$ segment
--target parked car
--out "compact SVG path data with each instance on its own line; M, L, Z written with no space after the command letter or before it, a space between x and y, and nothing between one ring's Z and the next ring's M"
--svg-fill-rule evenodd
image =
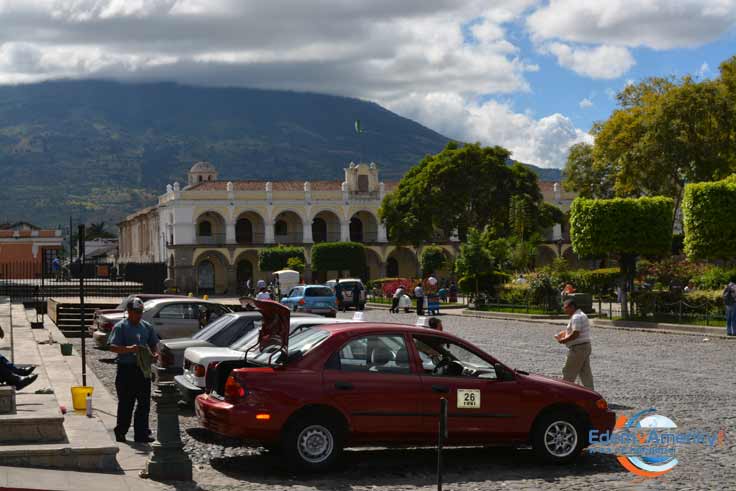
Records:
M353 308L361 310L365 309L365 304L367 300L367 291L361 279L347 278L346 279L330 280L326 283L334 292L338 283L339 283L342 290L344 306L346 308ZM356 302L353 298L353 290L356 284L360 285L361 293L360 297Z
M144 302L155 299L166 298L190 298L186 296L170 294L135 294L126 296L114 309L99 309L95 310L92 323L88 328L90 335L93 335L95 331L100 330L99 327L103 321L99 320L100 316L109 314L125 312L128 301L135 297L139 298ZM112 325L110 325L108 330L112 330Z
M182 298L175 298L155 299L144 302L143 320L150 322L161 339L191 336L200 330L200 319L202 311L205 311L209 319L213 320L232 311L227 307L218 303L195 298L186 297ZM114 325L127 316L127 312L118 312L120 313L105 314L99 317L99 329L93 332L93 339L96 346L104 348L108 346L108 339Z
M337 307L335 295L332 289L323 285L300 285L291 289L286 296L281 299L281 303L294 312L304 312L320 314L330 317L336 317Z
M258 330L251 330L228 348L202 347L187 348L184 353L184 369L183 374L174 377L183 401L192 402L196 396L202 393L206 386L207 372L218 363L227 360L241 360L245 358L247 351L249 357L258 353L253 351L258 339ZM305 317L290 317L290 336L318 325L342 323L351 323L355 321L343 319L332 319Z
M210 391L196 397L195 409L201 424L214 433L281 450L286 464L308 471L325 471L338 460L345 446L388 446L431 445L436 443L440 397L448 400L449 412L447 445L531 445L537 455L545 461L563 463L573 461L588 443L588 430L612 431L616 417L600 394L579 385L510 368L494 357L468 342L447 333L409 325L343 323L318 326L289 337L287 352L267 350L247 360L222 362L214 369Z
M158 374L172 377L183 373L184 359L184 351L191 347L228 347L240 339L252 330L260 328L261 324L261 313L256 311L238 312L228 313L215 320L191 337L175 338L162 340L159 345L160 358L156 367ZM301 317L322 318L316 314L294 313L294 317Z

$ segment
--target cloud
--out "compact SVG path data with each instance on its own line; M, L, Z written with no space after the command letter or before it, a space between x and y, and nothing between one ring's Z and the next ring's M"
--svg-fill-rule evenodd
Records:
M583 98L579 103L579 107L583 109L586 109L594 106L593 102L588 98Z
M558 63L562 66L572 70L581 75L596 79L611 79L620 77L630 69L636 62L627 48L611 46L585 47L572 47L562 43L556 42L550 44L543 49L556 56Z
M711 71L708 63L707 62L703 62L699 68L696 73L696 76L701 79L706 78L710 72Z
M492 99L484 102L467 102L456 94L446 93L431 93L425 95L413 94L391 105L390 108L417 120L437 130L450 137L463 141L478 142L489 145L499 144L511 150L513 159L546 167L563 167L570 146L576 143L593 141L592 136L576 127L570 119L558 112L537 120L530 115L515 112L509 104Z
M588 0L551 0L530 14L526 21L527 28L538 42L554 39L574 43L631 47L646 47L659 50L699 46L717 39L736 25L736 0L609 0L605 2L592 2Z

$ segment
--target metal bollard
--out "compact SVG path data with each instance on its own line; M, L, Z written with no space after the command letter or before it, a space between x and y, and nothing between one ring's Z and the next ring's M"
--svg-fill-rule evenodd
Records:
M442 455L444 442L448 435L447 421L448 415L448 403L447 399L443 397L440 401L439 426L438 437L437 464L437 490L442 491L443 479L443 462Z

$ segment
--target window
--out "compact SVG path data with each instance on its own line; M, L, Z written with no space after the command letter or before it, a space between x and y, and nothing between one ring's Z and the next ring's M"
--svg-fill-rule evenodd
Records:
M306 289L305 297L329 297L334 296L332 290L328 287L311 287Z
M239 243L253 243L253 227L251 222L248 218L243 218L238 220L236 224L236 241Z
M369 176L364 174L358 176L358 191L362 193L366 193L369 192Z
M260 328L260 320L256 323L253 319L239 318L236 321L226 326L210 338L209 342L216 346L221 347L229 346L247 333L255 329Z
M206 311L206 307L204 305L196 304L186 304L181 307L183 307L184 319L193 320L200 320L200 312Z
M212 234L212 226L210 222L206 220L205 220L199 223L199 230L198 232L200 236L211 236Z
M299 287L295 287L297 288L294 288L290 291L288 296L291 297L298 297L302 296L302 294L303 288Z
M278 220L275 224L275 235L282 236L283 236L287 235L288 231L287 223L283 220Z
M175 304L172 304L162 307L157 316L163 319L178 319L180 320L185 318L184 315L183 305L179 303Z
M460 345L440 337L432 336L414 336L414 341L422 362L424 375L437 376L463 377L489 379L496 379L497 377L495 369L490 361L485 360L468 349Z
M218 331L225 328L229 324L233 322L237 318L234 316L224 316L211 323L205 328L199 331L194 335L193 334L192 339L201 339L206 340L212 336L216 336Z
M407 374L411 372L408 353L403 336L399 335L372 335L351 340L336 353L328 364L328 368L334 368L346 371L369 372L403 374Z

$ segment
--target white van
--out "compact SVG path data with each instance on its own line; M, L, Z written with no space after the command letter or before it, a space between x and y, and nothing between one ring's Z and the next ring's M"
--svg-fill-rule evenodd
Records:
M334 291L338 281L342 289L344 306L349 308L350 307L356 308L356 310L364 310L367 299L367 291L365 286L360 279L352 278L343 278L345 279L334 280L330 280L325 283L328 286ZM356 303L353 298L353 290L357 282L360 285L361 293L360 297Z

